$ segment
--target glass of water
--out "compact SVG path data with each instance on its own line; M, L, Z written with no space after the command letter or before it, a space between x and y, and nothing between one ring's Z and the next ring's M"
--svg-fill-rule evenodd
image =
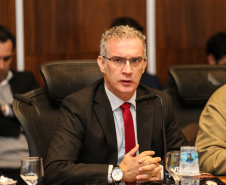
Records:
M43 164L42 158L36 157L26 157L28 158L23 158L21 161L21 168L20 175L23 180L29 185L35 185L37 184L39 179L44 175Z
M175 185L179 185L180 177L179 173L180 163L180 151L170 151L172 152L168 152L166 158L166 168L167 170L173 178L175 182Z

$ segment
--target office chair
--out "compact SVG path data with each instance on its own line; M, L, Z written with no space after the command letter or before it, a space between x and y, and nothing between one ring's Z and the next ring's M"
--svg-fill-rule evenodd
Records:
M96 60L70 60L68 61L56 61L43 63L41 66L41 73L44 79L46 86L41 88L36 89L21 95L15 95L13 102L13 109L16 116L20 122L24 130L28 143L30 156L38 156L42 157L44 162L46 158L48 148L58 121L58 113L60 105L63 99L68 95L83 88L99 79L103 76L97 64Z
M220 65L183 65L179 66L174 66L170 67L168 71L173 83L172 87L165 90L167 92L171 95L172 100L176 118L183 132L187 138L192 147L195 143L196 138L199 127L198 122L199 124L199 118L204 107L206 103L210 97L213 93L215 91L220 87L226 83L226 66Z

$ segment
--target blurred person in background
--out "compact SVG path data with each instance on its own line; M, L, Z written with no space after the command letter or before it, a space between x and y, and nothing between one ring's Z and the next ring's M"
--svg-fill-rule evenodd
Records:
M226 64L226 32L218 32L210 37L207 41L206 46L206 53L208 65L209 64L213 65L216 64L222 65Z
M17 185L25 184L20 177L20 172L21 158L29 156L27 142L25 136L22 132L19 121L16 118L13 112L12 107L13 95L16 93L25 93L38 87L39 86L31 72L18 72L11 69L12 59L14 54L15 46L15 36L4 26L0 25L0 174L8 178L11 178L18 181Z

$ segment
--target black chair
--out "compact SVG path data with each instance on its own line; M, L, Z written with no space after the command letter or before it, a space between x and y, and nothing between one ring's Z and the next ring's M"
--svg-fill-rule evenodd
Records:
M182 65L180 66L173 66L169 68L169 73L172 79L173 84L170 89L169 86L165 91L171 95L172 100L175 111L176 118L178 122L181 127L183 132L189 141L190 145L194 145L199 127L198 122L199 124L199 118L202 111L206 103L214 91L215 91L220 87L226 83L226 66L220 65Z
M41 156L45 162L46 155L49 145L54 133L55 128L58 120L57 116L61 102L68 95L87 86L88 85L99 79L103 76L97 64L96 60L77 60L72 61L58 61L43 63L41 66L41 73L43 77L46 84L46 87L39 88L22 95L15 95L13 102L13 109L23 128L28 142L30 156Z

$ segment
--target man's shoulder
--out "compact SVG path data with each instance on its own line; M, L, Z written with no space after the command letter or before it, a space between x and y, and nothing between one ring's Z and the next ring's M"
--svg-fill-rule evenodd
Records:
M32 72L28 71L18 71L12 70L13 76L16 77L33 77L33 76Z
M217 104L223 106L221 107L226 107L226 84L222 86L213 93L209 100L207 104Z
M224 98L225 97L226 91L226 84L222 86L215 91L213 95L216 96L222 96L222 94Z
M29 83L27 84L32 83L35 81L35 84L36 82L34 75L33 76L32 72L28 71L24 71L20 72L21 71L16 71L12 70L13 76L13 78L11 80L12 83Z
M28 71L18 72L20 71L13 71L12 69L13 77L9 82L12 89L13 93L24 93L39 87L39 85L36 80L32 73Z
M67 96L67 98L72 98L72 97L80 99L80 98L84 99L88 99L93 98L96 93L100 91L99 90L100 88L104 89L104 82L103 78L102 78L98 80L92 84L89 85L84 88L81 89Z

